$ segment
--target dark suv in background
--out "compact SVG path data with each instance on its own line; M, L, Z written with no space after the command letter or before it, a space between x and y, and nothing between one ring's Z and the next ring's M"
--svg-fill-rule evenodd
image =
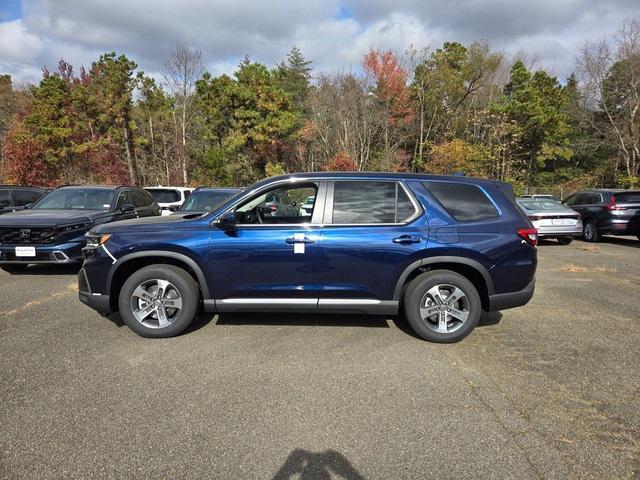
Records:
M526 304L534 293L537 232L515 203L511 186L499 182L461 177L376 173L310 173L275 177L254 184L208 214L195 217L170 216L107 224L92 228L84 251L85 261L79 275L79 300L104 314L119 310L124 322L138 334L151 337L167 337L179 334L191 323L200 305L210 312L270 311L360 313L393 315L402 310L414 330L424 339L440 342L459 341L476 327L482 310L501 310ZM297 207L314 196L313 208L306 212Z
M81 251L86 242L84 235L93 226L113 221L160 215L160 209L149 193L140 188L121 186L64 186L51 192L25 210L0 216L0 267L6 271L13 272L25 269L30 264L78 262L82 260Z
M640 238L640 191L605 189L593 189L574 193L563 202L581 215L583 224L583 237L586 241L595 242L599 240L602 235L631 235Z
M23 210L46 194L46 190L38 188L8 185L0 185L0 215L12 212Z

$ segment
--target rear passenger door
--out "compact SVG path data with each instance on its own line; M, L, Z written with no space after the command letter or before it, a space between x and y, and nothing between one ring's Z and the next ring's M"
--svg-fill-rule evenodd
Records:
M400 181L386 180L336 180L328 184L319 253L319 271L320 309L345 309L362 310L364 306L373 302L393 300L396 283L404 269L419 257L419 252L426 248L428 237L428 226L421 207L408 187Z

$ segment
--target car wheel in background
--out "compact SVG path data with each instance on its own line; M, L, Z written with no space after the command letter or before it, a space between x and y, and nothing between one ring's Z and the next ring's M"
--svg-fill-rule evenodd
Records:
M571 237L560 237L557 239L559 243L563 245L567 245L573 242L574 239Z
M11 274L23 272L25 271L28 265L26 264L5 264L7 265L2 265L0 268L6 272Z
M474 285L465 277L457 273L446 270L434 270L420 275L411 281L404 296L404 310L408 322L415 332L424 339L432 342L445 343L457 342L465 337L476 327L482 310L480 297Z
M584 223L583 230L583 237L585 241L592 242L597 242L600 236L598 232L597 226L593 220L588 220Z
M145 267L132 274L125 282L120 292L119 299L119 310L122 318L129 327L141 336L148 337L162 338L175 336L181 333L193 320L197 311L200 296L198 286L189 273L178 267L171 265L158 264Z

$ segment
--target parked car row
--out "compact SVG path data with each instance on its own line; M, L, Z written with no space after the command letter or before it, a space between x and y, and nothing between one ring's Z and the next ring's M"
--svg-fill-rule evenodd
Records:
M77 263L82 261L82 249L86 244L85 235L90 228L101 224L131 219L137 219L161 215L163 211L150 192L139 187L121 186L62 186L48 193L41 189L25 187L0 187L0 198L10 198L12 203L5 206L0 211L13 210L0 216L0 266L4 271L15 272L26 269L29 264L64 263ZM212 209L216 204L237 193L238 189L210 189L200 188L194 190L186 204L181 204L179 214L203 213Z
M518 198L517 202L536 228L541 238L556 238L560 243L568 244L576 237L582 237L585 241L593 242L597 241L604 235L623 235L640 237L640 191L613 189L593 189L595 190L580 191L571 195L562 202L552 195L524 195Z

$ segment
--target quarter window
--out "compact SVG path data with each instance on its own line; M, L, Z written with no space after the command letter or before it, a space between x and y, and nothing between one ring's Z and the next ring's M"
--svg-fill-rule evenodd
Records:
M423 184L452 217L459 221L473 221L498 217L498 212L495 206L483 191L475 185L449 182L424 182Z
M416 214L416 208L402 186L396 182L388 181L337 181L334 185L332 224L387 224L404 223Z

